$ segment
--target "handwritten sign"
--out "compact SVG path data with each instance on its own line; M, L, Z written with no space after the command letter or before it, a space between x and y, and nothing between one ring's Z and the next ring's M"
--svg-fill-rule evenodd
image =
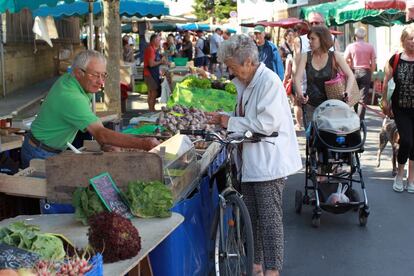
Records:
M109 174L110 173L104 173L89 180L91 184L106 207L109 211L117 213L127 218L131 218L132 216L128 206L123 199L120 192L118 188Z
M33 267L35 263L39 261L40 257L36 254L16 247L10 246L6 244L0 244L0 269L16 269L29 267Z

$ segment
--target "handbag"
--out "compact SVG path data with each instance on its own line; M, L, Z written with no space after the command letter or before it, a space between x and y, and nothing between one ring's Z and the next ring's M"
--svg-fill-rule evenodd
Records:
M343 100L347 98L346 102L349 106L353 106L359 102L361 96L359 88L355 79L353 83L350 95L345 95L346 87L347 79L346 81L346 76L338 66L335 58L335 54L333 54L333 69L332 78L324 83L325 89L326 94L328 99L332 99Z
M287 95L288 96L290 96L292 93L292 79L290 79L285 83L283 84L285 88Z

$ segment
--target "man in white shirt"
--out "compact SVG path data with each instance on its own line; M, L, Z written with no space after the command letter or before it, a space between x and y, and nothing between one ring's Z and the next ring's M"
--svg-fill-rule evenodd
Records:
M223 40L222 35L223 31L219 28L216 28L214 33L211 38L210 43L210 54L211 58L210 59L211 69L211 73L215 74L217 68L219 69L218 76L221 76L222 74L221 70L221 66L216 66L218 65L217 56L217 52L219 47Z
M205 39L203 36L203 31L197 29L196 34L198 38L195 47L195 53L194 66L199 67L207 71L207 57L203 51L205 43L206 43Z

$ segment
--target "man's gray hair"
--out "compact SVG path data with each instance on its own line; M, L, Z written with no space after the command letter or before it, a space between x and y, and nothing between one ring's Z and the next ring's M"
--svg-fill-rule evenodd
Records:
M100 52L93 50L84 50L77 54L74 58L72 64L72 69L78 68L83 69L85 70L88 65L88 64L92 58L96 58L102 62L106 65L106 58Z
M225 62L227 59L231 58L238 62L241 66L249 57L254 64L259 64L259 58L257 46L253 40L253 39L248 36L244 34L236 34L238 35L233 35L227 40L223 41L218 49L217 58L219 62Z
M360 27L356 29L355 31L355 35L358 39L359 38L363 39L366 35L366 29L362 27Z

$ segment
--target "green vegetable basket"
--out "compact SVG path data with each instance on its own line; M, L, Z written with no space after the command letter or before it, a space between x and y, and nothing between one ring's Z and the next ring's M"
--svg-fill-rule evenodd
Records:
M176 66L186 66L188 61L188 58L176 57L177 58L173 58L173 62L174 62Z

